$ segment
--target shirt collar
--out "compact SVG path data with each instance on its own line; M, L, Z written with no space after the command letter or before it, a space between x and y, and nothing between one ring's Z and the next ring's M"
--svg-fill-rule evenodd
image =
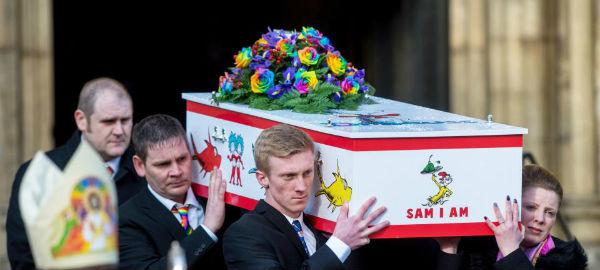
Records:
M116 173L119 167L119 166L121 160L121 156L118 157L106 162L106 164L108 164L115 173Z
M173 209L173 206L182 206L181 204L164 197L159 194L152 189L150 185L147 186L152 195L163 205L169 210ZM197 200L191 188L191 187L187 189L186 199L184 205L190 205L199 209L201 209L200 205Z
M294 220L298 220L301 223L302 227L306 227L306 224L304 224L303 219L303 214L302 211L298 218L292 218L284 214L283 214L287 221L288 221L291 225Z

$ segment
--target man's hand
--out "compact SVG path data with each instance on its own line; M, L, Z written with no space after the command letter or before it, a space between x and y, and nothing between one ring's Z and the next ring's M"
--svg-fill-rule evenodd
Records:
M363 204L355 215L348 217L349 208L347 202L342 206L338 217L336 226L333 233L334 236L342 241L346 244L353 250L369 243L370 242L369 235L381 230L389 225L389 221L385 221L377 224L371 227L368 226L371 222L380 216L386 211L386 207L380 207L365 218L365 214L370 207L375 203L375 198L372 197Z
M215 234L222 226L224 221L225 215L225 207L224 196L227 184L225 180L222 178L222 174L220 170L216 167L214 167L210 177L207 202L205 212L205 216L203 224Z

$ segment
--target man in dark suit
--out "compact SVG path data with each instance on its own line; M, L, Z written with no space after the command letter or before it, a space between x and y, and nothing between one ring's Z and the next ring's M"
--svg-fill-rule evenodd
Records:
M87 141L99 153L106 163L107 168L112 174L117 190L119 203L123 203L139 191L144 185L145 181L135 174L132 161L133 150L129 148L132 125L132 100L123 85L116 81L108 78L98 78L85 84L80 94L78 106L74 114L75 119L78 129L66 143L46 153L46 154L60 169L64 169L82 139ZM13 184L6 222L7 238L7 250L12 269L36 269L21 215L18 196L22 179L29 165L29 160L18 169Z
M188 147L185 132L178 120L166 115L153 115L142 120L134 127L133 138L136 153L133 160L136 172L147 179L148 186L126 203L120 207L119 233L120 269L166 269L168 251L173 241L179 241L185 252L188 269L193 269L201 266L205 269L218 269L225 268L220 247L214 247L218 240L217 233L224 223L226 217L224 198L226 183L219 170L215 168L210 179L207 203L196 197L191 189L192 157Z
M223 244L225 259L229 269L344 269L344 262L352 250L369 243L369 235L380 230L389 225L388 220L368 228L368 225L385 211L385 207L381 207L365 217L366 212L375 202L374 197L365 202L356 214L349 217L347 202L342 207L333 234L330 238L326 239L305 222L303 212L306 206L314 177L315 154L313 141L305 132L288 125L277 125L262 132L257 139L254 150L254 156L257 168L256 177L260 185L266 189L265 199L260 201L254 210L246 214L238 221L231 225L225 233Z

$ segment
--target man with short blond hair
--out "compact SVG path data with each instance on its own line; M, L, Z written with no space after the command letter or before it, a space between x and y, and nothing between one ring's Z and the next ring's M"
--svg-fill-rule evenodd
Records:
M132 100L124 86L115 80L108 78L97 78L85 84L81 92L77 108L74 113L74 118L78 129L66 143L46 153L46 154L62 171L82 140L87 141L100 155L105 162L106 168L116 185L119 205L121 204L138 192L145 185L143 179L137 176L134 170L132 161L133 151L130 145L133 111ZM29 160L18 169L13 184L6 223L7 239L7 253L13 270L24 269L34 269L35 265L21 216L18 197L22 178L29 164Z
M264 172L269 172L270 168L269 157L285 157L309 150L314 153L314 144L311 138L304 132L298 129L288 125L278 125L263 131L255 143L254 156L257 169Z
M229 269L343 269L345 261L351 251L369 243L369 236L389 225L387 221L368 227L369 224L384 213L386 207L381 207L365 217L367 211L375 202L374 197L364 203L356 214L349 217L347 202L342 206L333 234L328 240L304 220L303 212L306 207L314 177L315 165L315 151L313 141L306 133L290 125L280 124L261 132L255 144L254 154L257 167L256 176L259 183L266 191L264 200L260 200L254 210L246 214L226 231L223 242L224 256Z

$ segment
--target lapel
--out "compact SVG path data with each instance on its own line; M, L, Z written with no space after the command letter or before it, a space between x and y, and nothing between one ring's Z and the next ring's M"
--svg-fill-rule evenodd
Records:
M115 175L113 178L115 182L117 182L122 179L129 173L133 173L133 175L137 175L136 174L134 170L132 158L133 156L133 150L131 146L132 145L130 145L123 154L120 161L119 166Z
M257 205L254 211L262 215L277 228L280 232L284 234L285 236L296 249L301 256L305 259L309 258L308 257L300 240L297 234L288 221L281 213L263 200L261 199Z
M76 150L80 143L81 139L81 134L79 131L75 131L73 134L63 146L63 150L55 153L57 155L51 155L54 156L53 161L62 171ZM52 154L55 151L51 151Z
M64 168L76 150L80 143L82 135L80 131L75 131L69 139L64 145L65 152L60 154L57 158L55 162L59 168L64 169ZM113 179L117 182L125 177L128 173L133 173L133 175L136 175L134 169L132 159L134 152L131 144L127 149L122 156L119 166L115 175Z
M173 215L173 213L169 210L154 197L150 192L146 186L141 193L141 208L144 214L149 218L153 220L172 236L173 239L180 240L184 239L186 235L181 225Z

